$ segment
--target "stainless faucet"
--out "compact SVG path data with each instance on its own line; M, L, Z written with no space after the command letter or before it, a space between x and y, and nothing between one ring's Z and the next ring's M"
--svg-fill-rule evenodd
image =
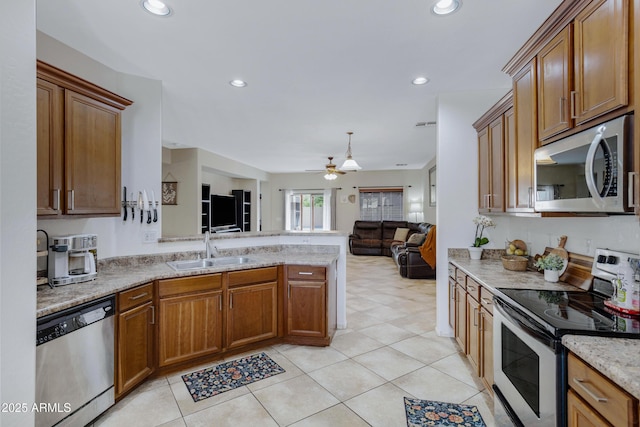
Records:
M210 236L210 232L207 230L204 235L205 253L206 253L205 258L207 259L211 258L211 250L209 244Z

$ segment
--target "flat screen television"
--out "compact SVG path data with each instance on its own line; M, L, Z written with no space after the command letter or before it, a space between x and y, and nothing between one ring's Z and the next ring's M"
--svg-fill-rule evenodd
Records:
M234 226L236 225L236 200L234 196L226 195L211 195L210 198L211 206L210 204L211 214L211 227Z

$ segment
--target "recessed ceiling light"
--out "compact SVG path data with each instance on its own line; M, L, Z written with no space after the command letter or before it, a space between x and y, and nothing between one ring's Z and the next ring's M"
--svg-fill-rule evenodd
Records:
M415 85L423 85L429 82L429 79L426 77L421 77L418 77L412 80L412 83Z
M148 12L158 16L169 16L172 12L171 10L166 4L159 0L143 0L141 3L142 7Z
M434 14L442 16L443 15L447 15L452 13L458 10L462 4L462 0L439 0L433 5L431 10Z
M234 79L229 82L229 84L235 87L237 87L239 88L247 86L247 84L245 81L238 79Z

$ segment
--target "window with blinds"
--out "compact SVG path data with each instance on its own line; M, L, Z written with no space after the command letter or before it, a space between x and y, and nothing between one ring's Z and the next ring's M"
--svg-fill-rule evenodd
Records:
M372 220L376 221L387 220L404 220L403 188L360 188L359 192L360 212L360 220Z

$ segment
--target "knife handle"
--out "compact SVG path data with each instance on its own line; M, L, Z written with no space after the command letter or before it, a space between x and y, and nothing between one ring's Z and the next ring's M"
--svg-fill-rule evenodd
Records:
M158 220L157 210L155 207L153 211L154 212L153 217L153 222L157 222Z
M151 211L147 211L147 224L151 224L152 220Z

